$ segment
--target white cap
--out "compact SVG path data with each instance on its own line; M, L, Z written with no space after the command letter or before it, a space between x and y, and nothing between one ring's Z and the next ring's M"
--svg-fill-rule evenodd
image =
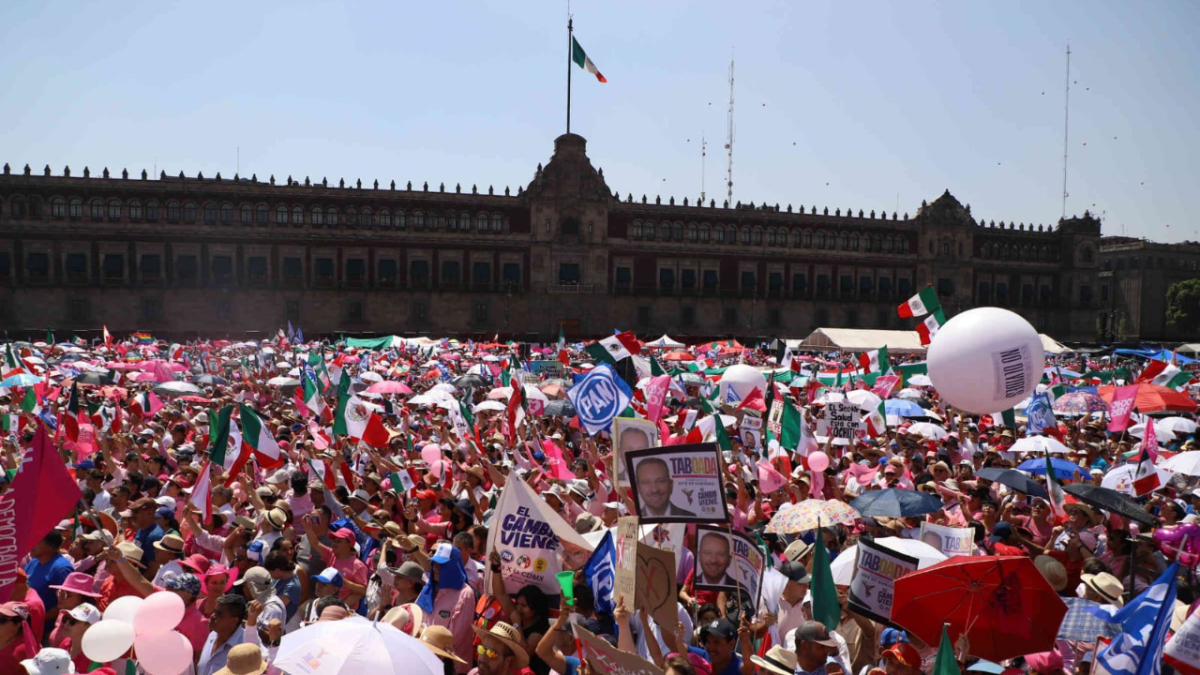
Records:
M69 616L79 621L85 622L89 624L94 624L101 620L102 616L97 607L89 603L83 603L66 612Z
M74 664L68 652L62 649L52 648L46 648L37 653L34 657L20 662L29 675L66 675L76 673Z
M176 500L172 497L166 495L157 497L154 501L161 507L167 507L173 510L176 508Z

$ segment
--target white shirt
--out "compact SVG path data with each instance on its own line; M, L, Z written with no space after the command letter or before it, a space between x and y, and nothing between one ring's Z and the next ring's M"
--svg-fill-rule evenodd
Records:
M178 560L171 560L160 566L152 582L155 587L164 588L170 579L185 572Z
M245 631L243 627L238 627L228 640L219 645L217 643L217 634L214 630L209 633L199 658L196 670L197 675L213 675L226 666L228 655L233 646L245 643L259 645L261 649L257 631ZM264 651L263 656L264 663L268 660L268 656Z

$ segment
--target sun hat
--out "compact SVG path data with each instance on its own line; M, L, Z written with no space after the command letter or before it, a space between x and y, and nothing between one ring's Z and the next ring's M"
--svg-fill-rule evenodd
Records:
M513 654L515 669L522 669L527 667L529 662L529 655L520 632L510 624L501 621L496 623L487 631L475 625L471 626L480 639L488 637L498 640L507 646Z
M410 636L417 637L420 629L424 622L424 612L419 606L413 603L408 603L391 608L384 616L382 622L390 624Z
M133 542L125 541L117 544L116 547L121 553L127 562L139 568L145 568L141 561L144 554L143 550Z
M99 593L94 592L95 580L93 576L85 573L77 572L71 572L61 585L53 585L49 586L50 589L61 590L93 598L100 597Z
M450 659L460 664L470 665L453 653L453 633L445 626L431 625L425 628L420 637L422 643L437 656Z
M184 543L182 537L176 534L171 533L163 536L160 540L156 541L152 544L155 549L178 555L182 554L184 549Z
M764 656L753 655L749 658L753 663L762 668L779 675L795 675L797 660L795 652L786 649L778 644L771 647Z
M1104 571L1098 574L1082 574L1079 580L1109 603L1119 607L1123 605L1122 595L1124 591L1123 583L1111 574Z
M75 666L69 654L66 650L55 648L44 648L33 657L20 662L28 675L63 675L76 673Z
M217 671L214 675L260 675L267 670L268 664L263 661L260 647L256 644L247 644L234 645L228 653L225 667Z
M1034 559L1034 565L1055 591L1062 591L1066 586L1068 582L1068 575L1065 566L1055 558L1041 554Z

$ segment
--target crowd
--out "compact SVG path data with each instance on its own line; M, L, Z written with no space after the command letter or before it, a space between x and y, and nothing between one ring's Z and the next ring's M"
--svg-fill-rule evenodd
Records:
M1053 360L1038 391L1086 398L1092 408L1055 413L1052 427L1025 418L967 414L946 403L912 356L866 367L856 354L798 354L774 344L751 349L732 341L672 349L623 340L608 364L582 345L536 346L462 341L298 342L284 335L259 343L201 342L173 345L141 335L94 344L6 343L0 403L4 426L0 513L33 513L48 525L0 571L8 600L0 605L0 673L161 673L140 641L98 661L110 639L87 636L121 613L124 599L177 595L184 610L172 628L187 642L185 674L352 673L359 630L373 630L408 659L393 672L566 675L616 672L604 648L639 658L641 672L680 675L909 675L956 672L1086 675L1138 620L1149 643L1128 647L1163 670L1195 673L1200 664L1163 658L1164 645L1200 636L1183 628L1200 600L1195 574L1200 548L1200 468L1192 388L1169 389L1191 404L1174 422L1137 408L1133 430L1113 431L1101 384L1149 383L1162 365L1135 359L1066 356ZM589 564L602 536L639 509L632 490L617 484L622 446L581 419L569 393L594 365L610 365L628 384L631 398L619 416L653 421L658 445L716 443L729 530L758 544L764 562L753 593L705 588L696 577L726 572L729 554L696 541L696 522L678 526L672 622L660 622L642 597L615 597ZM857 544L897 542L934 560L1025 558L1068 609L1065 619L1009 644L1009 652L989 660L974 626L950 624L945 643L914 625L864 612L851 591ZM558 559L535 563L572 573L558 592L511 573L531 563L510 559L499 531L507 486L524 483L553 517L549 542ZM821 437L825 407L861 402L865 418L852 438ZM762 372L765 385L749 396L721 390L722 377L735 364ZM1145 605L1168 582L1170 604L1148 620L1120 608ZM799 414L799 436L781 431L771 412L781 406ZM883 494L900 493L901 510L888 515L862 507ZM779 527L802 510L819 516L804 529ZM49 483L54 461L64 467L67 486ZM1144 491L1145 457L1150 454L1155 484ZM1094 626L1095 635L1066 632L1072 621ZM885 415L879 430L865 420L877 406ZM964 548L946 533L969 531ZM25 476L40 461L40 485ZM666 375L666 392L649 386Z

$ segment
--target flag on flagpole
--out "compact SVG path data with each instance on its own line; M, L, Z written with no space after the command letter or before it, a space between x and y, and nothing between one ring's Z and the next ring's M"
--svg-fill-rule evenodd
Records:
M947 625L944 624L932 672L932 675L959 675L959 671L958 662L953 647L949 638Z
M163 406L162 401L151 391L147 390L136 395L130 405L133 410L140 416L145 418L150 417L157 413Z
M1149 587L1118 611L1110 612L1102 607L1088 609L1090 613L1107 622L1121 624L1122 630L1107 647L1098 650L1095 655L1093 672L1102 672L1114 675L1156 675L1160 673L1167 633L1171 625L1177 593L1177 582L1179 571L1179 562L1174 562Z
M828 630L834 630L840 622L841 616L841 609L838 602L837 593L832 574L830 559L819 527L816 534L813 560L812 583L810 591L813 597L812 608L812 618L824 624Z
M858 356L858 361L864 373L877 372L881 374L885 374L891 370L888 355L888 351L886 346L879 349L860 353Z
M920 316L937 311L940 307L940 303L937 298L936 292L931 286L927 286L907 301L898 306L898 315L902 318L911 318Z
M1050 506L1053 518L1056 524L1061 524L1066 523L1068 519L1068 515L1065 510L1066 501L1066 497L1056 476L1048 453L1045 456L1046 482L1047 492L1049 497L1048 501Z
M113 341L112 336L108 330L106 324L103 327L103 337L104 343L106 347L111 348Z
M925 318L922 322L917 324L916 329L919 335L922 345L929 345L942 325L946 324L946 318L941 309L936 309Z
M576 39L572 35L572 61L577 65L586 71L594 75L599 82L606 83L607 79L602 75L595 65L587 55L582 47Z
M212 506L210 460L205 462L201 468L196 482L192 487L192 491L188 498L188 503L201 511L203 523L210 523L213 511Z
M517 430L521 423L525 417L525 394L522 382L516 381L512 387L513 392L506 407L506 420L508 427L508 433L510 444L516 444Z
M261 468L273 468L283 464L282 452L270 431L269 425L251 408L243 404L239 404L239 419L241 430L241 442L236 460L229 472L231 482L251 458L255 459Z
M562 326L560 324L560 331L557 346L557 357L564 367L569 367L570 363L570 360L564 333Z

